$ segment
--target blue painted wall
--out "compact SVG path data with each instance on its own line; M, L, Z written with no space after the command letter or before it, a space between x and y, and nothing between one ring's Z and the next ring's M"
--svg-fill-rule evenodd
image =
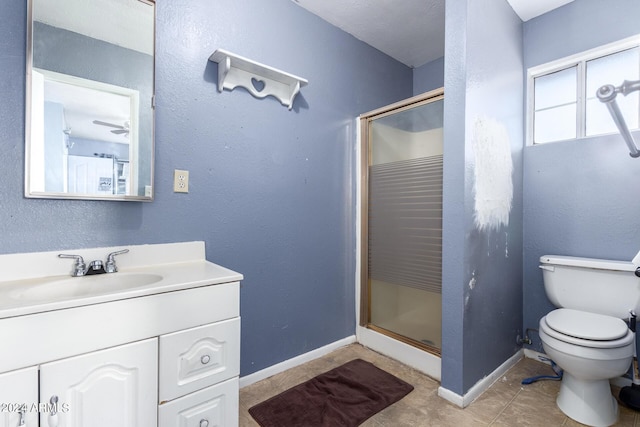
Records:
M217 0L174 0L157 3L156 120L155 202L151 203L39 200L23 198L24 138L24 111L26 2L7 2L0 13L0 165L0 219L1 253L10 253L86 247L205 240L208 259L245 274L241 290L242 339L241 372L242 376L354 334L355 207L354 181L356 118L359 114L412 96L412 70L298 7L289 0ZM257 100L243 90L217 92L217 66L207 58L219 47L307 78L310 82L297 97L292 112L272 98ZM172 193L173 169L190 170L190 194Z
M425 64L413 70L413 95L416 96L429 91L440 88L444 86L444 57L442 57Z
M640 228L637 217L640 210L640 200L636 183L640 182L640 160L631 158L619 134L572 141L525 147L524 178L524 324L524 328L538 328L539 319L554 308L546 297L539 268L539 257L546 254L568 255L608 259L631 260L640 248ZM534 66L640 33L640 3L636 0L579 0L524 24L524 50L526 67ZM543 351L538 337L534 331L530 336L534 341L532 349ZM635 132L636 141L640 141L640 132Z
M465 0L446 3L445 57L444 166L443 250L443 317L442 386L460 395L464 394L478 381L492 372L519 349L515 339L522 331L522 152L523 140L522 29L520 20L507 3L490 0ZM472 148L473 128L476 118L485 116L494 119L504 126L509 136L513 168L513 199L508 224L482 231L474 225L474 180L475 158Z

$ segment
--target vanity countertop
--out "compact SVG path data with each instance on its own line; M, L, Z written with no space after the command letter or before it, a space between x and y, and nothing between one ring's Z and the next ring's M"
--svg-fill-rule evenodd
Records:
M206 286L239 281L243 278L241 274L208 261L204 257L204 242L188 242L171 244L128 246L71 251L62 251L26 254L0 255L0 268L4 265L6 273L0 276L0 319L103 303ZM57 253L73 253L83 256L87 263L93 259L103 259L107 253L124 248L130 249L130 253L117 257L118 272L114 273L81 277L71 277L69 273L61 273L70 269L71 261L57 258ZM125 286L103 287L97 292L80 292L78 296L71 293L33 298L24 297L39 287L50 285L59 289L68 286L78 287L81 291L84 284L106 276L110 282L116 283L119 277L134 282L137 277L153 279L151 283L129 287ZM32 266L36 267L23 270Z

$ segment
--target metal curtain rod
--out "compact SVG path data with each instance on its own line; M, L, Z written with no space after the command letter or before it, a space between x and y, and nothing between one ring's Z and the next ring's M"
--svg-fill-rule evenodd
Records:
M630 151L630 156L635 158L640 157L640 151L636 145L633 137L628 128L616 101L617 94L620 93L625 96L632 92L640 90L640 80L634 81L629 81L625 80L620 86L616 87L612 85L605 85L600 87L597 91L597 96L600 101L606 104L612 117L627 145Z

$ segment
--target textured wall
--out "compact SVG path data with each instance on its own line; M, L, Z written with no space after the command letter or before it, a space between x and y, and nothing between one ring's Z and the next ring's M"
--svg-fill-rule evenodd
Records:
M432 61L413 70L413 95L415 96L444 86L444 57Z
M625 144L618 134L572 141L525 147L524 160L524 213L524 328L538 328L539 319L554 308L546 297L539 268L539 257L546 254L568 255L608 259L631 260L640 248L640 227L637 216L640 211L640 200L636 183L640 182L640 160L630 158ZM604 2L600 0L579 0L524 24L525 63L528 67L537 65L637 34L640 27L640 3L636 0L618 0ZM542 351L538 335L533 331L529 336L534 340L533 349ZM640 141L640 132L635 132L636 141Z
M578 0L570 3L562 7L533 19L523 24L525 63L527 68L590 49L594 47L636 35L640 32L640 3L636 0Z
M354 188L355 118L361 113L412 96L412 70L308 13L289 0L208 1L202 0L174 0L157 3L156 112L156 200L152 203L23 199L25 43L26 2L8 2L0 13L0 146L0 179L0 219L1 253L10 253L84 247L205 240L208 259L245 274L241 290L242 339L242 376L353 334L355 326L354 300L355 238ZM217 93L217 66L207 58L219 47L307 78L310 82L297 97L292 112L272 98L257 100L242 89ZM190 194L172 193L173 169L190 170Z
M522 175L523 113L521 22L506 2L467 0L447 3L446 19L445 88L446 100L445 104L443 250L443 323L442 386L460 395L468 391L475 383L494 370L517 351L516 336L521 333L522 317ZM498 221L478 222L478 216L490 201L480 200L479 181L486 181L487 162L509 178L509 159L511 163L512 195L498 194L508 202L507 215ZM476 127L479 119L483 123L495 123L500 132L492 130L485 134Z

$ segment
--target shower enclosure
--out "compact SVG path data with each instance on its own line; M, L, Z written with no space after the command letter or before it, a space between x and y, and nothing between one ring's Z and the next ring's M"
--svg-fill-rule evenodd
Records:
M441 344L442 290L441 272L442 256L442 178L443 156L443 111L444 95L441 89L360 116L361 134L361 189L360 312L360 327L440 357Z

